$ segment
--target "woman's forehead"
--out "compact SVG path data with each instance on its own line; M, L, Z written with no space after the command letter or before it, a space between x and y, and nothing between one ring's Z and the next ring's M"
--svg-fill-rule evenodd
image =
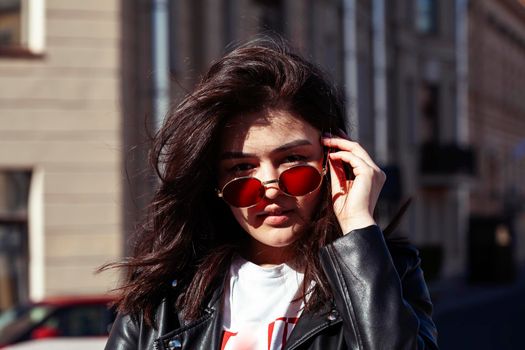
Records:
M288 142L295 139L307 139L314 143L319 139L320 132L301 118L286 111L269 111L269 112L237 116L233 118L227 123L222 132L221 143L222 149L236 149L240 150L252 146L256 148L266 145L270 146Z

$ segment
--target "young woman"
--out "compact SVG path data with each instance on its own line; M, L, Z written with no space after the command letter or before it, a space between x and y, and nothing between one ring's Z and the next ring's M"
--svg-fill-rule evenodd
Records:
M344 109L336 91L316 67L292 52L285 44L272 41L254 41L231 52L215 63L196 88L173 111L158 134L152 156L161 181L151 206L147 222L137 238L133 257L121 264L127 271L119 302L119 314L105 349L436 349L436 330L431 317L432 305L419 263L417 250L403 241L386 239L374 220L373 213L385 176L363 148L344 137Z

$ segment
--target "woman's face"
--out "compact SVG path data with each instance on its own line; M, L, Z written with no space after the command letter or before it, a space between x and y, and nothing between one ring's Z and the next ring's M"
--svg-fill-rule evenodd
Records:
M228 182L235 178L245 176L253 176L264 182L278 178L282 171L299 164L310 164L322 172L323 160L323 149L320 142L320 132L300 118L295 116L284 110L272 110L249 115L244 115L232 118L223 130L219 155L218 184L221 189ZM229 207L240 225L251 237L248 246L243 248L244 257L256 263L262 265L282 263L294 256L287 247L299 238L309 224L320 197L320 188L302 197L291 197L282 193L276 183L267 185L264 198L255 206L247 208Z

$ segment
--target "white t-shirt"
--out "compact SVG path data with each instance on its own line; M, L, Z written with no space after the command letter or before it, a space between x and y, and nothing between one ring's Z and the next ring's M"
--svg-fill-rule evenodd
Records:
M304 274L295 270L291 266L284 264L268 268L261 267L238 256L233 259L229 273L229 282L225 287L223 303L223 334L221 350L244 350L248 349L275 350L283 348L293 328L297 322L304 305L302 297L297 300L302 294L302 286Z

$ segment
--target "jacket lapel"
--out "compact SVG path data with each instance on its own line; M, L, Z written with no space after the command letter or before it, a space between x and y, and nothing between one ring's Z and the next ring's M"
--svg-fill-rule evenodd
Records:
M342 321L342 319L338 313L332 305L329 304L322 307L320 311L314 313L312 312L306 311L301 315L297 324L293 329L287 342L285 348L287 350L295 349L303 343L323 330Z
M192 322L184 323L181 327L170 332L158 338L156 341L158 349L167 350L176 350L183 349L200 350L219 349L222 333L222 323L221 300L223 292L223 288L219 286L215 291L202 317ZM180 314L178 319L183 319Z

